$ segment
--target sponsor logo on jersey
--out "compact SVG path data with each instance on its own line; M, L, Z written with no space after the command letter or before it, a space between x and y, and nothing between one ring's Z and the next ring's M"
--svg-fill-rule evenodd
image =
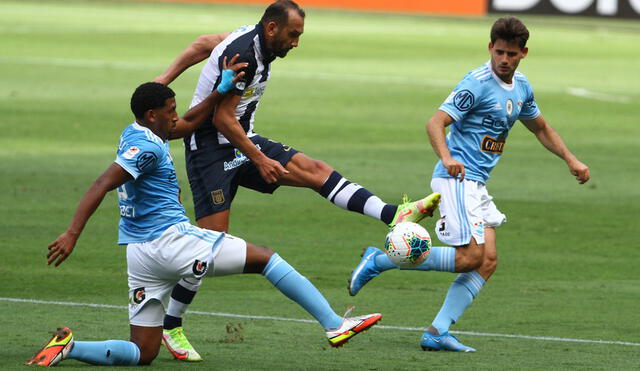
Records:
M224 171L228 171L238 167L242 165L244 163L250 161L244 154L237 149L234 149L234 153L235 157L232 161L226 161L223 163L223 167ZM256 144L257 149L261 149L260 145Z
M471 91L465 89L460 91L454 96L453 101L454 105L458 110L462 111L466 111L470 109L473 105L475 101L475 97Z
M243 98L247 98L252 96L254 92L254 89L248 89L248 91L247 89L243 95Z
M139 155L139 156L136 162L136 166L139 171L143 172L147 169L155 165L157 161L157 157L155 153L151 152L144 152Z
M144 287L140 287L133 290L130 300L131 304L138 304L142 303L145 299L146 297L145 293L145 289Z
M442 218L438 220L436 224L437 228L437 233L442 236L445 237L451 236L448 230L447 229L446 222L445 220L446 216L443 216Z
M132 159L135 155L139 153L140 149L138 147L134 146L131 146L122 156L126 159Z
M192 270L195 276L198 277L202 276L206 273L207 269L208 263L205 261L198 260L196 259L192 267Z
M218 189L211 192L212 201L214 204L215 205L220 205L224 203L225 201L224 194L222 189Z
M484 222L482 221L474 223L473 224L476 234L480 236L484 235Z
M481 146L481 150L487 153L502 154L505 144L505 137L502 133L497 139L490 136L485 136L482 141Z

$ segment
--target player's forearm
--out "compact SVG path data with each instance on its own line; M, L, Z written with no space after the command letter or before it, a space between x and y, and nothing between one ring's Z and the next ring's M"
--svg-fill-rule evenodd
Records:
M446 160L452 157L446 143L445 124L439 120L434 116L429 121L426 126L427 135L428 135L430 143L436 155L442 160Z
M168 85L187 69L192 66L206 59L211 53L213 49L220 41L218 35L201 35L178 56L161 75L156 78L155 81L163 84Z
M535 133L536 137L545 148L556 155L564 160L568 164L576 160L576 158L570 151L564 142L554 129L549 125L545 125L544 127Z
M219 93L217 89L216 89L199 104L189 109L177 123L175 128L171 135L170 139L175 139L182 138L190 134L198 128L213 111L223 95Z
M215 118L214 123L219 132L223 134L235 148L239 150L252 161L256 163L263 159L265 156L247 136L242 127L234 115L223 114L217 113Z
M100 205L105 196L107 191L98 179L89 189L85 194L79 203L72 219L67 229L67 232L78 238L89 219Z

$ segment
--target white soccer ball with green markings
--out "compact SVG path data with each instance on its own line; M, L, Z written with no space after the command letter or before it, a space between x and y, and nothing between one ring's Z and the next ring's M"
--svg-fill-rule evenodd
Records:
M432 245L430 235L421 225L411 222L402 222L393 227L387 235L385 239L385 251L392 263L402 268L410 268L418 266L427 259Z

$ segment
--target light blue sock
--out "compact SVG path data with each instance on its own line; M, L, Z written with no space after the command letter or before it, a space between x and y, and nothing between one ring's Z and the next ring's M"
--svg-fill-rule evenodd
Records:
M105 341L75 341L71 351L66 358L71 359L75 359L87 363L95 365L110 365L133 366L138 364L140 356L140 351L137 345L129 341L117 340L109 340Z
M428 258L420 265L410 270L417 270L428 271L432 270L446 272L455 272L455 258L456 248L445 246L433 246L430 250Z
M342 323L342 318L334 312L325 298L310 281L300 274L276 253L272 255L262 274L277 288L286 296L300 305L312 315L326 329L331 329L338 328Z
M455 279L447 293L444 303L432 324L438 331L441 334L448 332L450 325L456 322L478 294L486 281L475 271L461 274Z
M433 246L430 250L428 258L420 265L414 268L400 268L403 270L418 270L427 271L434 270L436 271L455 272L455 248L446 246ZM399 268L390 261L387 254L378 254L375 258L375 266L382 272L391 269L395 269Z

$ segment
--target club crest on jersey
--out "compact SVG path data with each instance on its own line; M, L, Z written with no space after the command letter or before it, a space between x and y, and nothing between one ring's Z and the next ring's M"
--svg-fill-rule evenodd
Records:
M481 146L481 150L487 153L502 154L505 144L506 137L503 132L497 139L490 136L485 136L482 141Z
M462 111L466 111L470 109L473 105L475 101L475 95L470 91L465 89L460 91L454 96L453 101L454 105L458 110Z
M224 194L222 189L218 189L211 192L212 202L213 200L214 205L220 205L224 203L225 201Z
M140 149L138 147L134 146L131 146L122 156L126 159L132 159L135 155L139 153Z
M508 99L506 103L506 110L508 115L511 115L513 112L514 105L512 100L510 99Z
M201 261L196 259L192 267L193 272L196 277L198 277L202 276L206 273L208 264L204 261Z
M140 287L133 290L130 300L131 304L138 304L142 303L145 299L146 297L145 293L145 289L144 287Z
M236 89L240 90L244 90L246 86L246 85L245 81L238 81L235 85Z

